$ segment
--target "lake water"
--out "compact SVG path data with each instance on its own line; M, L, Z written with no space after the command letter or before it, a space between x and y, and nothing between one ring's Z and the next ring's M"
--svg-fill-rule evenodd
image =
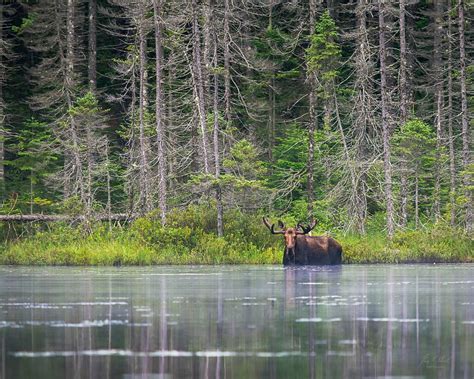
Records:
M426 378L474 378L474 265L349 265L340 267L286 268L279 266L185 266L133 268L51 268L0 267L0 378L272 378L407 377Z

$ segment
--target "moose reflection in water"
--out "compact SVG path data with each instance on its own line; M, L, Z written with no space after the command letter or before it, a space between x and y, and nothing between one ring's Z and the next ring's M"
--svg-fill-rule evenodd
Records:
M280 234L284 235L285 243L285 247L283 259L283 265L337 265L342 263L342 247L337 241L330 237L326 236L310 236L306 235L316 226L317 222L315 219L309 226L303 226L299 222L295 228L289 227L287 229L283 223L279 221L280 230L275 230L275 224L271 225L264 216L263 221L272 234Z

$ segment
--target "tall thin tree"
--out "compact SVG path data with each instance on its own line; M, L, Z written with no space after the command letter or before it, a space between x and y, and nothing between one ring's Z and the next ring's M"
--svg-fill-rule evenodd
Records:
M211 21L214 27L212 31L213 37L213 138L214 162L216 185L216 196L217 218L217 233L220 238L224 234L223 215L222 189L219 182L221 171L220 159L219 128L219 92L218 69L218 57L217 50L218 44L216 22L214 8L214 1L212 5L213 9L212 16Z
M405 0L400 0L399 5L399 22L400 54L399 86L400 100L400 124L403 125L407 122L408 116L408 101L407 70L408 54L406 32L406 4ZM400 188L400 200L401 226L405 227L408 220L407 206L408 202L408 183L406 162L402 161L401 164L400 181L401 179Z
M442 173L441 150L443 145L442 136L443 113L444 109L443 98L444 98L443 87L442 47L443 26L443 16L444 12L442 0L435 0L435 16L433 48L433 71L435 92L434 97L436 113L435 119L436 131L435 173L434 202L434 211L435 219L438 220L441 216L441 187Z
M166 135L164 119L165 115L162 77L163 63L162 28L163 30L162 14L163 0L153 0L154 13L155 46L156 62L155 60L156 76L155 117L156 129L156 142L158 166L158 200L161 219L163 226L166 222L167 204L167 194L166 155L165 151L166 141L165 139Z
M389 105L389 90L387 84L386 46L385 35L386 31L385 20L385 14L386 10L385 5L385 0L378 0L379 22L379 49L380 71L381 110L382 116L383 151L384 175L385 182L384 184L386 208L386 221L387 233L390 238L393 236L395 227L394 222L393 196L392 191L392 174L390 158L391 158L390 145L390 128Z
M315 132L317 128L317 87L315 73L307 69L307 81L309 85L309 109L308 132L308 150L307 173L307 209L308 217L313 218L314 189L314 169L315 147ZM309 0L309 35L314 34L316 20L317 2L316 0Z
M89 24L88 37L88 74L89 90L95 94L97 87L97 0L89 0L88 15Z
M462 161L464 173L463 180L466 201L465 212L465 222L467 231L472 231L473 227L473 211L471 183L471 175L469 174L471 157L469 147L470 141L467 96L468 98L467 90L466 61L465 23L464 8L465 7L464 0L458 0L458 18L459 40L460 64L461 103L461 115L462 137Z

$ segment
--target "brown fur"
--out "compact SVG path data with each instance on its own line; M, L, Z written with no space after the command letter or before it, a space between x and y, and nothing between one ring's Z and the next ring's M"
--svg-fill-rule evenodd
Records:
M315 236L297 235L294 248L292 249L285 248L285 254L283 260L283 265L327 265L342 264L342 246L337 241L330 237L326 236Z

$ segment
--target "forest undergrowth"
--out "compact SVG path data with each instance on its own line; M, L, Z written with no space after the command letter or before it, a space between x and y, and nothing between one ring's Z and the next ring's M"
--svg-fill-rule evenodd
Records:
M115 265L165 265L186 264L203 265L226 264L281 264L284 246L283 237L271 235L262 223L260 215L249 215L234 211L227 212L224 221L225 237L216 237L215 209L208 206L191 206L185 209L170 212L167 226L163 227L157 214L151 213L128 224L111 226L105 222L89 225L69 225L65 223L57 223L16 226L14 232L11 225L2 225L3 242L0 246L0 264L13 265L92 265L96 266ZM397 232L390 241L386 236L385 230L374 223L365 236L349 233L323 223L315 228L311 235L329 234L343 245L343 264L378 263L431 263L474 262L474 239L461 229L452 228L442 223L426 226L417 230L408 229ZM295 224L295 220L289 217L282 220L288 225Z

